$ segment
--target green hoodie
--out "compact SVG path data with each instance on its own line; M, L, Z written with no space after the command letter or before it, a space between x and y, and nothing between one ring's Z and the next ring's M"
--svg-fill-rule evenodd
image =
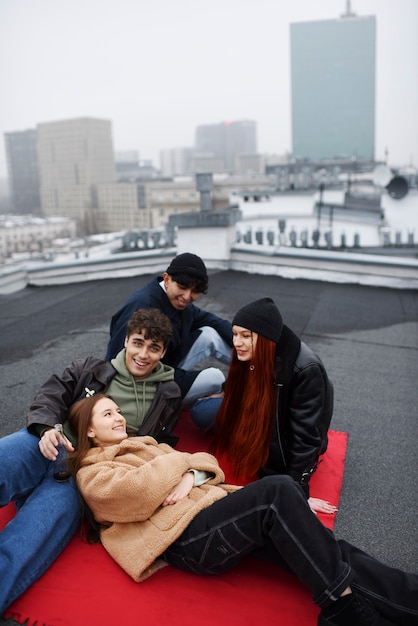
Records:
M152 372L146 377L139 379L135 379L126 367L126 350L122 349L118 354L111 362L112 366L116 369L117 373L106 390L106 393L111 396L121 410L122 415L125 417L127 424L127 430L128 434L135 434L142 423L151 405L157 390L158 382L174 380L174 368L159 362Z

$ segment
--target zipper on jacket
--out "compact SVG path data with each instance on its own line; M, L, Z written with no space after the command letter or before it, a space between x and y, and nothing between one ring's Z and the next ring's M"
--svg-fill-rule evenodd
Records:
M276 429L277 435L280 451L282 457L283 467L286 469L287 465L282 444L280 429L279 418L279 405L281 388L284 386L280 383L274 383L277 388L276 401L276 414L275 418L276 424Z

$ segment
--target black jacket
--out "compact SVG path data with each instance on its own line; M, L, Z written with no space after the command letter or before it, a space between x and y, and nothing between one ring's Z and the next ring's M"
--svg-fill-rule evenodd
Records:
M293 347L285 350L278 345L276 360L276 381L277 397L275 416L272 432L269 456L266 464L260 473L264 476L279 473L286 473L293 477L305 490L309 496L308 482L318 463L319 456L326 451L328 442L327 434L333 411L333 386L319 357L305 344L298 339L290 330L285 327L287 334L286 343L289 347L289 335L293 340Z
M116 372L110 362L90 356L84 359L76 360L66 367L61 376L52 375L41 387L31 403L27 417L27 428L32 434L41 435L43 430L52 427L58 422L65 423L70 409L73 403L94 393L105 393ZM159 443L168 443L174 446L179 439L172 432L180 416L182 400L179 387L174 381L158 382L157 391L151 406L144 420L137 433L138 436L149 435L157 439Z

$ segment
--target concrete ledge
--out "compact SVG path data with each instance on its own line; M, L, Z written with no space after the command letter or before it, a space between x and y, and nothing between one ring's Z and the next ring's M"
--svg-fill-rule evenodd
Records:
M122 277L128 277L146 274L157 274L165 270L176 253L176 249L172 248L153 250L114 254L106 258L77 260L71 262L33 267L28 269L28 284L39 286L83 282L91 280L108 279Z
M339 283L350 283L404 289L418 289L418 260L414 259L389 256L284 247L272 248L235 244L231 249L229 258L204 258L208 270L217 271L233 270L265 275L280 276L284 278L300 278ZM73 283L160 273L164 271L172 259L179 251L175 248L162 249L111 254L107 257L80 259L57 263L30 263L16 267L4 266L0 271L0 294L6 294L21 290L28 285L41 286Z
M0 268L0 294L6 294L13 293L22 289L25 288L28 283L28 276L27 271L24 265L17 266Z
M275 275L285 278L300 278L340 283L349 283L405 289L418 289L418 260L411 259L387 257L380 255L368 255L352 253L340 253L331 251L311 250L302 249L300 250L279 248L267 253L262 254L259 250L250 250L235 246L231 251L231 258L230 269L247 272L253 274Z

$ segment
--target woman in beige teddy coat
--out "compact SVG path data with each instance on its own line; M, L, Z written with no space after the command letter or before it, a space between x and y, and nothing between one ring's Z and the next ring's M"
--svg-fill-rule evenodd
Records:
M293 572L312 592L314 602L322 608L318 625L364 625L416 624L418 616L418 576L388 567L344 541L337 541L310 510L301 488L289 476L279 475L264 478L241 488L224 484L224 475L213 455L202 452L194 454L176 451L166 444L159 444L151 437L127 437L124 419L118 407L109 396L99 394L80 401L73 406L69 419L72 430L78 434L78 450L73 457L73 468L79 490L97 522L102 543L111 556L134 580L141 581L166 564L202 575L216 575L233 568L248 554L275 562L277 566Z

